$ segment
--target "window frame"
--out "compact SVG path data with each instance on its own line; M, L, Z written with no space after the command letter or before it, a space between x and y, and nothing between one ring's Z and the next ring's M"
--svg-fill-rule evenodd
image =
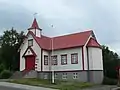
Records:
M28 41L28 45L29 47L32 46L33 46L33 39L29 39ZM31 40L32 44L30 45L30 42Z
M54 56L51 56L52 65L58 65L58 60L57 55L52 55ZM56 57L56 61L53 61L53 57ZM56 62L56 63L55 64L55 62Z
M67 73L63 73L62 75L62 79L67 79Z
M61 57L61 65L66 65L67 63L67 54L62 54ZM63 63L62 59L63 61L62 57L65 56L66 58L66 63Z
M73 73L73 79L78 79L78 73Z
M78 53L72 53L71 56L71 64L78 64ZM76 58L77 59L76 62L73 60L73 56L76 55L77 55Z
M49 61L48 63L48 55L44 55L44 65L48 65ZM46 62L45 58L46 59L47 57L47 64Z

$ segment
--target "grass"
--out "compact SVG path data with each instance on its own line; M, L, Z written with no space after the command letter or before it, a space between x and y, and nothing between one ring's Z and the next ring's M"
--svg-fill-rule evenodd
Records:
M56 83L54 84L50 83L50 81L49 80L35 79L17 79L15 80L11 80L7 82L22 84L28 85L39 86L50 88L58 89L63 90L73 90L85 88L91 87L94 85L86 82L75 82L61 81L56 81Z

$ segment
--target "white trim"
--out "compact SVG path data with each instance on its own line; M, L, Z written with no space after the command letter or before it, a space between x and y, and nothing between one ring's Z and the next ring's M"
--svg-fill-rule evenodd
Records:
M92 39L92 35L90 35L84 46L86 46L88 43L90 39L91 37Z

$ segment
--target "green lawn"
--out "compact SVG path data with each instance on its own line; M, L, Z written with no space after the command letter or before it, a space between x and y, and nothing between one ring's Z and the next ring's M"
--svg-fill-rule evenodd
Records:
M61 81L56 81L56 83L54 84L50 84L52 83L48 80L34 79L17 79L15 80L11 80L7 82L22 84L31 85L36 86L40 86L45 87L58 89L63 90L74 90L84 88L92 87L94 85L89 83L83 82L75 82Z

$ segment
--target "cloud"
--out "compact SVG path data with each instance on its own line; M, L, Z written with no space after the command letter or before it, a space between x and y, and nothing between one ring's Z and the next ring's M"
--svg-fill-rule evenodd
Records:
M119 35L120 31L120 10L119 12L120 6L120 1L118 0L92 0L66 0L19 0L21 1L15 0L0 0L0 31L1 34L3 30L10 29L11 27L15 27L18 30L28 31L26 30L31 24L33 19L33 15L36 11L38 13L37 18L38 22L40 26L43 30L43 32L45 35L52 36L61 35L71 33L83 31L89 29L93 29L98 39L98 40L101 44L105 44L109 46L113 49L118 52L120 52L120 47L119 49L120 43L120 39ZM51 25L54 25L54 28L51 27Z

